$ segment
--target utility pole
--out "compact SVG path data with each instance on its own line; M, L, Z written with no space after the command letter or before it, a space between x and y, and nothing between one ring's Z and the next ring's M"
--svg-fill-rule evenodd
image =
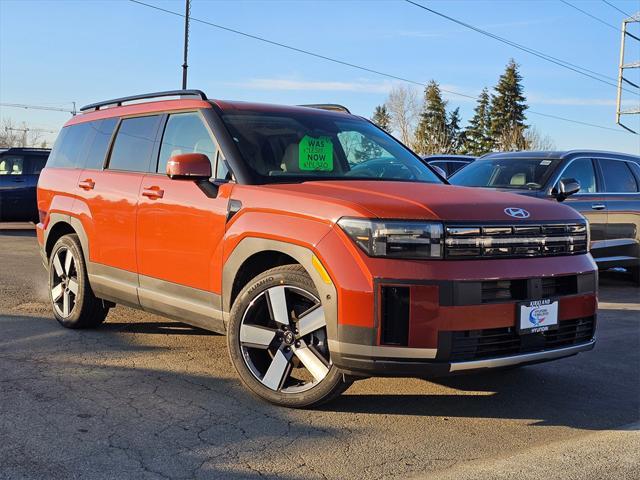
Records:
M628 36L631 41L640 42L640 37L629 32L628 28L630 24L640 23L640 12L622 21L621 35L620 58L619 65L618 84L616 104L616 123L626 130L632 133L638 133L622 123L622 115L635 115L640 114L640 105L624 110L622 108L622 98L623 82L628 84L636 88L640 88L640 86L630 80L624 76L624 70L640 68L640 59L634 58L628 63L625 58L625 41Z
M183 90L187 89L187 70L188 66L187 62L188 52L189 27L190 7L191 0L185 0L185 17L184 40L184 59L182 67L182 74L183 72L182 81L182 88Z

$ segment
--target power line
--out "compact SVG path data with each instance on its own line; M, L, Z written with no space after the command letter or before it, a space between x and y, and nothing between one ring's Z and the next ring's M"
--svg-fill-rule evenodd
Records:
M559 0L559 1L568 6L597 21L602 24L611 28L618 32L619 28L618 28L594 15L593 15L586 11L576 6L565 0Z
M538 112L528 110L528 113L532 113L536 115L569 122L586 126L594 127L613 131L620 132L620 130L612 127L608 127L601 125L589 123L555 115Z
M603 2L604 3L608 5L612 8L623 14L626 17L630 17L632 16L623 11L619 8L613 4L606 0L602 0Z
M200 23L248 38L292 51L363 71L422 87L426 86L425 82L421 82L371 68L358 65L299 48L262 37L237 30L190 16L190 21ZM564 121L567 122L622 133L619 129L609 127L580 121L548 114L531 110L528 110L528 113ZM145 3L139 0L130 0L130 2L179 17L184 18L182 14L153 5ZM451 90L440 88L441 91L454 95L474 100L478 97Z
M408 3L429 12L469 29L531 54L537 57L597 81L617 88L616 79L612 77L582 67L525 46L512 41L449 16L425 6L412 0L404 0ZM628 90L629 93L635 94L637 92ZM603 79L609 79L614 82L610 82Z
M77 113L76 110L75 102L72 102L73 106L72 110L61 108L39 105L34 105L11 103L0 103L0 106L9 107L28 109L40 110L55 111L65 112L74 115Z

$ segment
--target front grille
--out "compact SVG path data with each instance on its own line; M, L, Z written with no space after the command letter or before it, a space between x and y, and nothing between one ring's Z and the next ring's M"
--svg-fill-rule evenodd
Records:
M445 229L445 258L452 259L489 258L537 257L579 254L588 252L588 235L586 223L570 223L568 224L529 224L507 225L447 225Z
M526 279L504 280L494 280L481 282L481 303L490 303L526 300L533 296L536 298L549 298L561 296L580 294L577 275L569 275L567 276L549 277Z
M503 302L517 300L522 300L526 299L528 294L527 285L528 280L524 279L520 279L516 280L483 281L481 285L481 299L482 303L488 303Z
M585 343L593 338L595 331L595 316L583 318L561 321L557 330L552 330L542 333L519 335L514 327L462 331L440 332L439 359L453 362L479 360L550 350Z

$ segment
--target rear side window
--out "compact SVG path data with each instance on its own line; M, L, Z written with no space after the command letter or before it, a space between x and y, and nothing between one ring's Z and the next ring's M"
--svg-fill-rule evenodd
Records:
M631 193L638 192L638 186L632 172L626 162L614 160L601 159L600 162L604 180L604 191L608 193Z
M108 167L109 169L142 172L147 172L161 116L156 115L154 116L138 117L125 119L121 121L113 146Z
M24 157L20 156L15 156L6 156L0 157L0 175L21 175L26 172L24 172Z
M197 113L193 112L191 113L186 113L170 115L165 129L162 141L157 169L157 173L165 173L167 163L170 157L180 154L193 153L202 153L208 157L212 166L212 172L215 170L216 148L210 134Z
M57 139L47 162L47 167L62 168L83 168L87 148L93 136L93 129L91 123L87 122L70 126L63 128Z
M117 118L110 118L91 123L95 131L95 135L90 149L89 150L86 163L85 168L101 170L103 167L105 159L112 135L118 120Z
M30 174L39 175L46 163L47 157L43 156L30 156L29 159L30 166L29 171Z

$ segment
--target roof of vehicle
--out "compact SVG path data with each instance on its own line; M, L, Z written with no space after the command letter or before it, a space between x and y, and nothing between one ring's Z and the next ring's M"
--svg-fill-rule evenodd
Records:
M636 161L640 160L640 157L635 155L623 153L606 151L583 149L585 150L576 149L572 150L560 151L532 151L502 152L490 153L478 158L483 160L491 158L492 159L498 158L521 159L525 158L529 159L533 158L554 159L565 159L578 156L592 155L595 156L606 156L610 157L612 156L631 159Z
M10 147L8 148L0 148L0 154L10 153L14 154L21 153L46 154L47 154L52 150L48 148L24 147Z
M191 97L187 98L131 103L124 105L117 105L125 100L120 99L104 102L105 106L83 112L68 121L65 126L119 116L138 115L148 113L156 113L177 110L217 108L223 112L230 112L255 111L267 113L311 113L319 115L333 115L354 117L346 112L334 109L324 109L308 106L296 106L225 100L205 100Z
M476 158L475 156L467 155L443 154L436 154L432 155L429 155L421 157L426 161L449 160L475 160Z
M118 116L132 115L186 109L197 109L217 107L220 111L252 111L282 113L308 112L312 109L316 112L322 109L324 113L345 115L350 113L346 107L336 104L319 104L295 106L275 105L238 101L212 100L208 99L205 93L200 90L170 90L159 92L140 94L101 101L86 105L80 108L81 114L76 116L67 122L66 126L80 123Z

